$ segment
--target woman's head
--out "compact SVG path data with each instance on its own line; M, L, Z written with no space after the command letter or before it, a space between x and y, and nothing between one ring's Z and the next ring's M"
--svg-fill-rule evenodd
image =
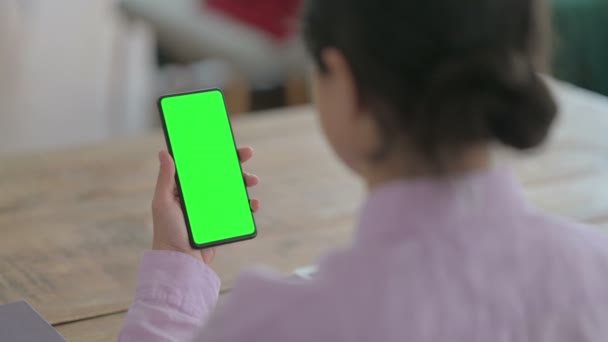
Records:
M334 0L309 0L304 11L304 36L317 67L317 100L323 125L330 141L341 157L359 173L368 161L377 162L402 154L407 160L425 164L425 169L437 171L456 163L470 151L494 141L522 150L535 147L545 139L556 113L556 106L543 82L537 74L533 62L541 39L535 0Z

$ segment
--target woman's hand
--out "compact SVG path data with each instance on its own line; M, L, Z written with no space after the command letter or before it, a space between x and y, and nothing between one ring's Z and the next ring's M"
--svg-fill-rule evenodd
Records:
M175 180L175 165L173 159L167 151L159 152L160 168L154 197L152 202L153 216L153 250L164 250L181 252L192 256L207 264L211 263L215 255L215 248L211 248L203 250L194 250L190 245L185 221ZM244 163L250 159L253 155L253 149L249 147L245 147L238 150L240 162ZM253 174L244 173L245 180L247 187L251 187L256 186L259 182L259 178ZM252 199L249 204L254 212L258 210L260 205L258 200Z

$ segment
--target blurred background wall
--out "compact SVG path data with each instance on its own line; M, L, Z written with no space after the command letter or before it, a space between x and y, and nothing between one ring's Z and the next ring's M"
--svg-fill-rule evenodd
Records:
M285 51L292 55L298 45L276 44L272 39L260 38L250 26L242 25L231 32L245 37L240 43L225 34L229 26L218 21L202 20L204 10L196 11L199 1L181 0L172 1L62 0L1 0L0 9L0 155L101 141L116 137L142 133L157 125L155 97L164 93L216 86L224 86L232 114L253 110L251 93L258 92L259 110L285 104L286 64L275 70L273 57ZM217 53L204 54L205 46L217 44L213 39L232 43L226 47L216 46ZM250 64L233 67L234 63L252 60L263 61L263 65ZM156 37L160 37L164 56L159 60ZM253 52L245 59L239 51L244 46ZM207 30L217 37L205 39ZM236 56L233 62L229 56Z
M147 52L152 42L150 33L145 29L127 29L122 25L113 0L59 0L55 1L33 0L1 0L0 5L0 74L1 103L0 116L0 153L16 152L103 140L113 136L142 129L149 124L141 106L148 101L146 88L149 82L152 61ZM122 92L128 89L128 96Z

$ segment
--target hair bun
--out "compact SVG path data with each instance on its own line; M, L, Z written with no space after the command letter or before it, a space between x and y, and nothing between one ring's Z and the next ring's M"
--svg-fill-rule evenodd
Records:
M497 54L481 54L464 58L455 58L438 68L431 77L425 111L431 113L438 126L434 131L444 136L435 138L454 142L467 143L492 139L517 149L529 149L537 146L544 141L556 116L557 107L548 89L541 78L536 73L528 58L522 55L501 52ZM458 127L458 131L449 128Z
M544 141L557 114L557 107L544 81L534 72L530 71L526 80L518 84L507 86L504 92L504 104L502 108L496 108L488 118L489 129L495 139L508 146L522 150L536 147Z

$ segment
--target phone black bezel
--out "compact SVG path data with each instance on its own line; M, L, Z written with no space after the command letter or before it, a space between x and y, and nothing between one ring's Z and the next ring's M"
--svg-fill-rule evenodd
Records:
M257 235L257 225L252 211L251 213L254 230L252 234L240 236L222 240L215 241L203 244L197 244L194 240L190 223L179 178L179 171L176 165L176 173L175 178L179 196L180 202L184 217L191 247L195 249L203 249L254 239ZM175 93L160 96L157 101L157 106L166 143L169 152L173 159L174 157L171 142L169 137L165 118L162 106L162 101L167 98L193 94L206 93L206 92L219 91L222 97L228 118L230 132L238 158L238 149L227 107L224 95L221 89L217 88L210 88L206 89L185 92ZM249 200L249 192L246 184L245 177L242 177L243 183L247 197L248 202ZM243 173L241 162L238 162L241 173Z

